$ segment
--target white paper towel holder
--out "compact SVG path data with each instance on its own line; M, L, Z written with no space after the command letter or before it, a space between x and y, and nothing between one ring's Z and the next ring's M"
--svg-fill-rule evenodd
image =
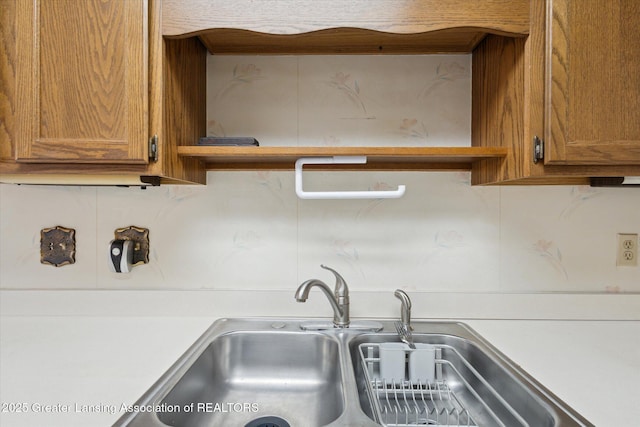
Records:
M304 164L364 164L368 161L366 156L333 156L331 157L305 157L297 159L295 163L295 188L297 196L302 199L379 199L398 198L403 196L406 189L406 185L399 185L396 190L387 190L381 191L377 190L359 191L304 191L303 186L302 172Z

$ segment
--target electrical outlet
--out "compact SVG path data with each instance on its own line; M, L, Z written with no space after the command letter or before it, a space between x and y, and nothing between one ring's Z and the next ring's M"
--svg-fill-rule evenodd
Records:
M617 255L617 259L616 266L638 266L638 234L618 234Z

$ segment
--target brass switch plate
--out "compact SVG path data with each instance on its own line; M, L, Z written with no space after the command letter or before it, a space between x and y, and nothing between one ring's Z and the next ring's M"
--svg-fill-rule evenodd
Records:
M149 229L133 226L128 226L130 227L120 228L115 230L114 235L116 240L131 240L135 243L134 248L132 265L134 266L149 263Z
M41 263L58 267L75 263L75 253L76 249L75 236L75 230L60 226L50 228L42 229L41 232L40 249L41 257Z

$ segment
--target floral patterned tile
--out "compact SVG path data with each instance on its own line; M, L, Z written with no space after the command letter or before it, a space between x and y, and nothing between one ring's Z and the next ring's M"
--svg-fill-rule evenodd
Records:
M322 274L317 265L324 262L353 277L359 290L380 290L395 286L420 291L487 290L498 289L498 226L497 189L484 188L479 191L464 184L465 177L444 173L308 173L310 184L338 187L348 185L361 189L372 183L381 183L394 188L398 183L407 184L407 193L400 199L336 201L330 200L300 200L300 267L300 275Z
M297 58L290 56L217 56L209 55L207 59L207 136L238 136L255 137L263 146L297 146L298 119L297 90Z
M598 189L580 186L560 186L556 187L538 187L502 188L501 231L502 273L501 280L503 288L519 288L521 284L525 290L552 291L587 291L598 292L621 291L637 291L640 280L640 271L615 266L615 245L617 233L640 231L640 199L630 196L629 189Z
M79 187L39 186L0 184L0 205L2 209L0 216L0 288L7 289L93 288L96 284L95 234L96 220L96 189L89 187ZM75 229L76 250L75 263L57 267L40 263L40 229L58 226Z
M430 55L397 57L379 56L314 56L300 57L299 90L300 118L300 145L308 145L383 146L393 145L418 146L436 146L441 145L470 146L470 55Z
M108 189L101 193L100 208L99 234L107 236L115 228L132 224L146 227L150 229L151 263L137 267L128 275L112 273L101 267L99 281L101 287L154 289L163 288L260 289L283 286L282 275L295 278L296 242L296 213L295 198L285 194L295 194L293 188L276 173L260 172L244 172L222 173L209 172L208 186L151 188L144 191L131 189L119 192ZM288 286L295 282L290 278Z

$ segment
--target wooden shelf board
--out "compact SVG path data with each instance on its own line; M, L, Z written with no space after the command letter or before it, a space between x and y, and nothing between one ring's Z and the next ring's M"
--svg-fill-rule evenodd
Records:
M193 0L186 2L182 0L162 0L162 29L164 37L179 37L197 35L218 29L236 29L265 34L282 35L297 35L324 30L338 30L334 40L335 45L347 45L342 36L354 30L366 30L399 35L414 34L449 29L482 29L495 34L526 35L529 31L529 0L495 0L479 2L475 0L444 1L440 0L407 0L403 1L339 0L305 1L275 0L268 1L240 0Z
M360 170L470 170L473 163L485 159L498 159L506 157L507 149L499 147L345 147L256 147L178 146L178 156L197 158L204 162L208 170L292 170L297 159L301 157L354 156L367 156L367 165L307 165L304 169Z

